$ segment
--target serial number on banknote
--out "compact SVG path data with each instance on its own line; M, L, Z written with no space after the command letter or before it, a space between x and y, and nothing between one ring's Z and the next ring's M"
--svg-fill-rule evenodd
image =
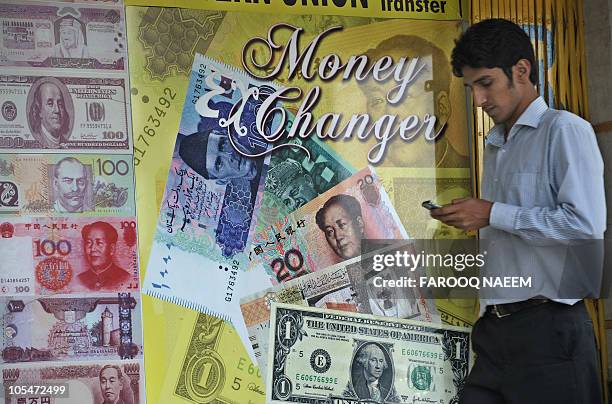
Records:
M47 385L11 385L7 386L9 396L31 396L46 395L60 397L67 397L68 393L68 388L67 384L49 384Z

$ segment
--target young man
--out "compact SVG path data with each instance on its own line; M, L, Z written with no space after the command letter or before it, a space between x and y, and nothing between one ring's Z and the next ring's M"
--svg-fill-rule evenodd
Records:
M550 109L536 91L537 67L531 42L521 27L505 20L493 19L483 21L469 28L457 42L452 54L453 71L472 91L474 101L496 122L486 139L482 185L482 199L462 198L431 212L433 217L447 224L466 230L481 229L481 239L491 242L486 267L505 276L520 276L527 271L534 274L536 286L518 295L493 300L481 299L481 316L472 330L472 342L477 358L465 385L461 402L468 404L601 403L601 392L593 327L579 292L559 293L559 285L568 273L577 279L590 274L568 264L567 258L559 258L555 246L564 246L572 240L602 240L606 219L603 179L603 163L592 128L586 121L571 113Z

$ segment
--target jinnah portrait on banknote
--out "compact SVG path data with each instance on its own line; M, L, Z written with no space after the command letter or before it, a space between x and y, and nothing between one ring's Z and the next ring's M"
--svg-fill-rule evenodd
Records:
M54 23L56 44L54 47L54 57L65 58L90 58L86 44L87 42L84 24L77 19L71 16L66 16L59 19Z
M113 262L118 240L118 234L115 228L106 222L98 221L83 227L82 232L84 253L89 269L79 274L78 278L85 286L91 290L95 290L115 288L129 281L130 274L122 268Z
M373 342L368 342L363 344L354 352L351 367L351 381L355 394L362 400L370 400L374 402L385 402L392 390L393 378L393 366L390 355L385 347L381 344Z
M53 208L56 212L63 213L77 213L92 210L91 167L85 165L80 161L73 157L65 157L50 167L52 182L52 198Z
M42 148L60 148L63 144L67 142L71 134L74 121L74 107L72 99L66 86L60 81L53 77L43 77L34 82L31 87L27 97L26 105L28 117L28 124L33 137L39 142Z

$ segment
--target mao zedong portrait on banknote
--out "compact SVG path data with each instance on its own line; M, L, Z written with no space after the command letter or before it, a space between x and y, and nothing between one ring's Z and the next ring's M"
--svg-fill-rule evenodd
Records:
M42 77L33 83L28 95L27 100L28 124L32 134L43 148L58 148L69 139L72 129L74 121L74 106L70 95L66 86L56 78L52 77Z
M65 157L53 166L53 176L54 208L55 212L80 212L92 210L91 206L85 206L85 196L91 192L87 192L91 185L91 174L85 165L77 159L73 157ZM89 205L91 205L91 201L88 201Z
M336 255L344 259L354 258L361 255L361 240L364 234L364 223L360 205L357 199L349 195L340 194L333 196L325 202L323 206L317 213L315 219L320 230L324 232L326 240L329 245Z
M113 258L118 238L118 234L114 227L105 222L98 221L83 227L82 232L85 259L89 265L89 270L82 272L78 275L79 280L89 289L96 290L120 285L128 281L130 274L113 262Z

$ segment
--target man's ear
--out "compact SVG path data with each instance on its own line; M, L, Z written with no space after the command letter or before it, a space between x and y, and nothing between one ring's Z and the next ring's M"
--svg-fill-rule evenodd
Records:
M110 243L110 255L113 256L114 256L116 249L116 243L112 243L111 245Z
M440 124L440 126L444 125L448 120L451 114L451 105L448 93L445 91L441 91L436 95L435 106L435 111L437 120Z
M531 63L526 59L521 59L512 67L515 72L517 81L522 84L526 83L530 83L529 79L531 71Z
M364 234L364 224L363 220L361 216L357 216L356 221L362 235Z

